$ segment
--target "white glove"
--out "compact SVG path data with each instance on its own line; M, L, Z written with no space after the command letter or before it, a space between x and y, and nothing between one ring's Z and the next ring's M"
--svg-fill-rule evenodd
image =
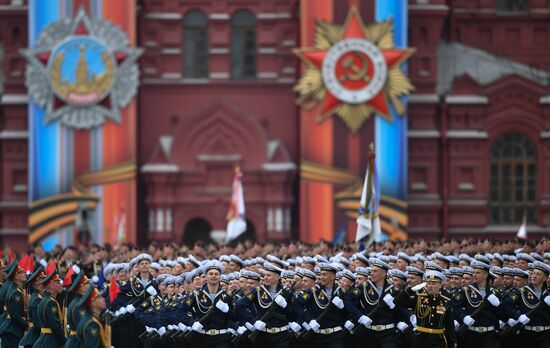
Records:
M192 326L192 330L195 331L199 332L199 331L203 330L203 326L200 322L196 321L198 322L194 322Z
M116 310L114 314L115 316L116 317L120 316L120 310L117 310L117 312Z
M417 292L424 288L424 287L428 284L424 282L422 283L412 287L411 290Z
M130 305L126 306L126 311L129 313L133 313L136 309L132 304L128 304Z
M458 322L455 320L454 319L454 324L455 330L458 330L460 326Z
M464 317L463 322L465 325L469 326L473 326L475 322L475 320L470 316L468 315Z
M333 296L332 302L337 308L342 309L344 308L344 304L342 300L339 297L335 296L334 298Z
M505 325L506 325L503 321L499 320L499 326L501 330Z
M492 294L488 296L487 299L494 307L498 307L500 305L500 301L496 295Z
M127 312L125 307L121 307L120 310L120 315L123 315Z
M184 332L188 330L190 328L188 327L182 323L179 323L178 325L178 329Z
M246 327L242 326L239 326L237 330L237 333L240 335L245 334L243 333L247 331Z
M345 322L344 326L348 331L352 331L355 325L350 321L349 320Z
M403 322L399 322L397 325L397 328L402 332L404 332L407 328L408 326L409 325Z
M358 323L359 323L366 326L370 325L372 323L372 319L364 315L363 315L359 318Z
M276 304L283 308L286 308L287 304L287 302L283 296L279 295L278 294L274 300Z
M255 325L250 324L252 323L246 322L245 325L246 328L251 331L255 331L256 330L254 326Z
M161 336L162 336L166 333L166 329L165 327L161 327L161 328L157 330L158 334Z
M550 305L550 294L548 297L547 295L544 299L544 301L549 307Z
M227 313L229 310L229 305L224 302L220 300L216 304L216 308L217 308L224 313Z
M149 333L153 332L154 331L153 328L146 326L146 332Z
M149 286L146 290L151 296L155 296L157 295L157 291L153 288L155 287Z
M303 324L302 322L302 327L307 331L311 330L311 328L308 323L304 322Z
M319 323L314 319L309 322L309 325L313 331L315 331L319 329L320 327Z
M525 315L526 314L521 314L519 318L518 317L518 321L524 325L525 325L530 322L530 318Z
M417 319L416 314L415 316L414 314L410 316L410 320L411 324L415 327L417 326Z
M510 318L507 322L507 324L511 327L512 327L518 322L512 318Z
M258 330L260 331L265 330L266 326L266 323L260 320L258 320L254 323L254 327Z
M175 327L172 325L168 325L167 327L169 331L173 330Z
M236 336L237 334L237 333L234 329L230 328L229 328L226 330L230 333L232 334L230 335Z
M386 294L383 299L386 304L387 304L390 309L394 309L395 307L395 305L393 301L394 298L389 294Z
M290 322L289 325L288 325L291 330L296 333L300 331L301 330L301 326L295 322Z

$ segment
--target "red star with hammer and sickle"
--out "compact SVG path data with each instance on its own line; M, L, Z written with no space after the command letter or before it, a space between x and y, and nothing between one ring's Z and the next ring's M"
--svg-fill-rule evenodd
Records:
M343 29L343 35L342 39L367 39L363 30L364 26L358 11L354 6L346 19ZM305 63L322 71L323 62L329 50L330 49L322 49L311 48L300 51L300 55ZM408 49L397 49L380 49L388 68L388 73L391 68L405 60L413 53ZM390 111L384 88L382 88L373 98L365 102L380 114L390 118ZM327 89L324 100L321 107L321 115L328 113L343 102L336 97ZM341 83L346 88L351 90L361 88L368 84L368 82L362 86L355 81ZM352 59L357 60L358 55L364 55L360 52L351 52ZM335 71L338 77L342 71L342 66L337 66ZM372 77L372 65L370 65L367 75Z

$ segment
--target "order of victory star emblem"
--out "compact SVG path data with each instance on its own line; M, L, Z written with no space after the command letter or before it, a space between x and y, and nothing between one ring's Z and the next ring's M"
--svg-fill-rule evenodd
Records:
M319 105L319 114L317 120L321 122L335 114L342 119L351 132L356 132L372 114L376 113L391 120L390 101L398 115L403 114L406 108L398 98L411 92L414 88L399 65L413 54L414 48L395 49L393 37L393 24L391 20L364 26L356 6L351 8L343 27L320 20L317 25L314 47L294 50L298 56L307 66L295 89L299 94L298 104L307 108Z
M120 109L127 106L136 93L139 82L139 69L136 61L143 52L141 48L131 48L126 34L112 22L98 18L89 18L82 8L74 18L65 18L52 23L42 31L36 41L35 47L21 51L27 60L26 75L26 84L29 94L39 107L43 107L46 113L45 122L59 121L70 128L87 129L103 125L106 119L121 123Z

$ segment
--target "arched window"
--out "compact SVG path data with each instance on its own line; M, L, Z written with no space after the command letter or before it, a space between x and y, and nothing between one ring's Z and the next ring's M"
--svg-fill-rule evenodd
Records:
M183 20L183 53L184 57L183 68L183 76L187 78L204 78L208 77L208 22L207 18L201 11L194 10L187 13Z
M516 133L508 133L494 141L490 149L490 183L490 223L495 224L521 224L525 215L527 222L535 223L536 219L536 147L526 136Z
M253 79L256 75L256 43L255 28L256 22L253 14L248 11L243 10L235 13L231 19L231 77L234 79Z

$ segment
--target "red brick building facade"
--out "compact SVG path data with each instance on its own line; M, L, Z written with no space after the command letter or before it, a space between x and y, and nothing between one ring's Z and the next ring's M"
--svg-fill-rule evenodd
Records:
M147 50L141 60L141 85L138 97L138 128L140 240L192 241L213 231L224 231L233 167L240 164L243 172L249 233L259 240L285 240L299 237L297 181L300 157L299 114L292 88L299 75L299 63L291 50L300 46L300 0L252 0L202 1L143 0L138 2L138 43ZM550 224L550 49L550 0L515 1L479 0L409 0L409 46L418 49L409 64L409 73L417 91L409 97L409 235L436 238L443 236L505 236L516 231L524 216L528 219L530 233L543 233ZM18 50L27 46L27 1L0 0L0 38L2 73L0 115L1 184L0 189L0 234L4 242L23 242L27 233L27 98L24 85L25 62ZM343 15L352 3L357 3L366 22L372 20L373 0L333 2Z

